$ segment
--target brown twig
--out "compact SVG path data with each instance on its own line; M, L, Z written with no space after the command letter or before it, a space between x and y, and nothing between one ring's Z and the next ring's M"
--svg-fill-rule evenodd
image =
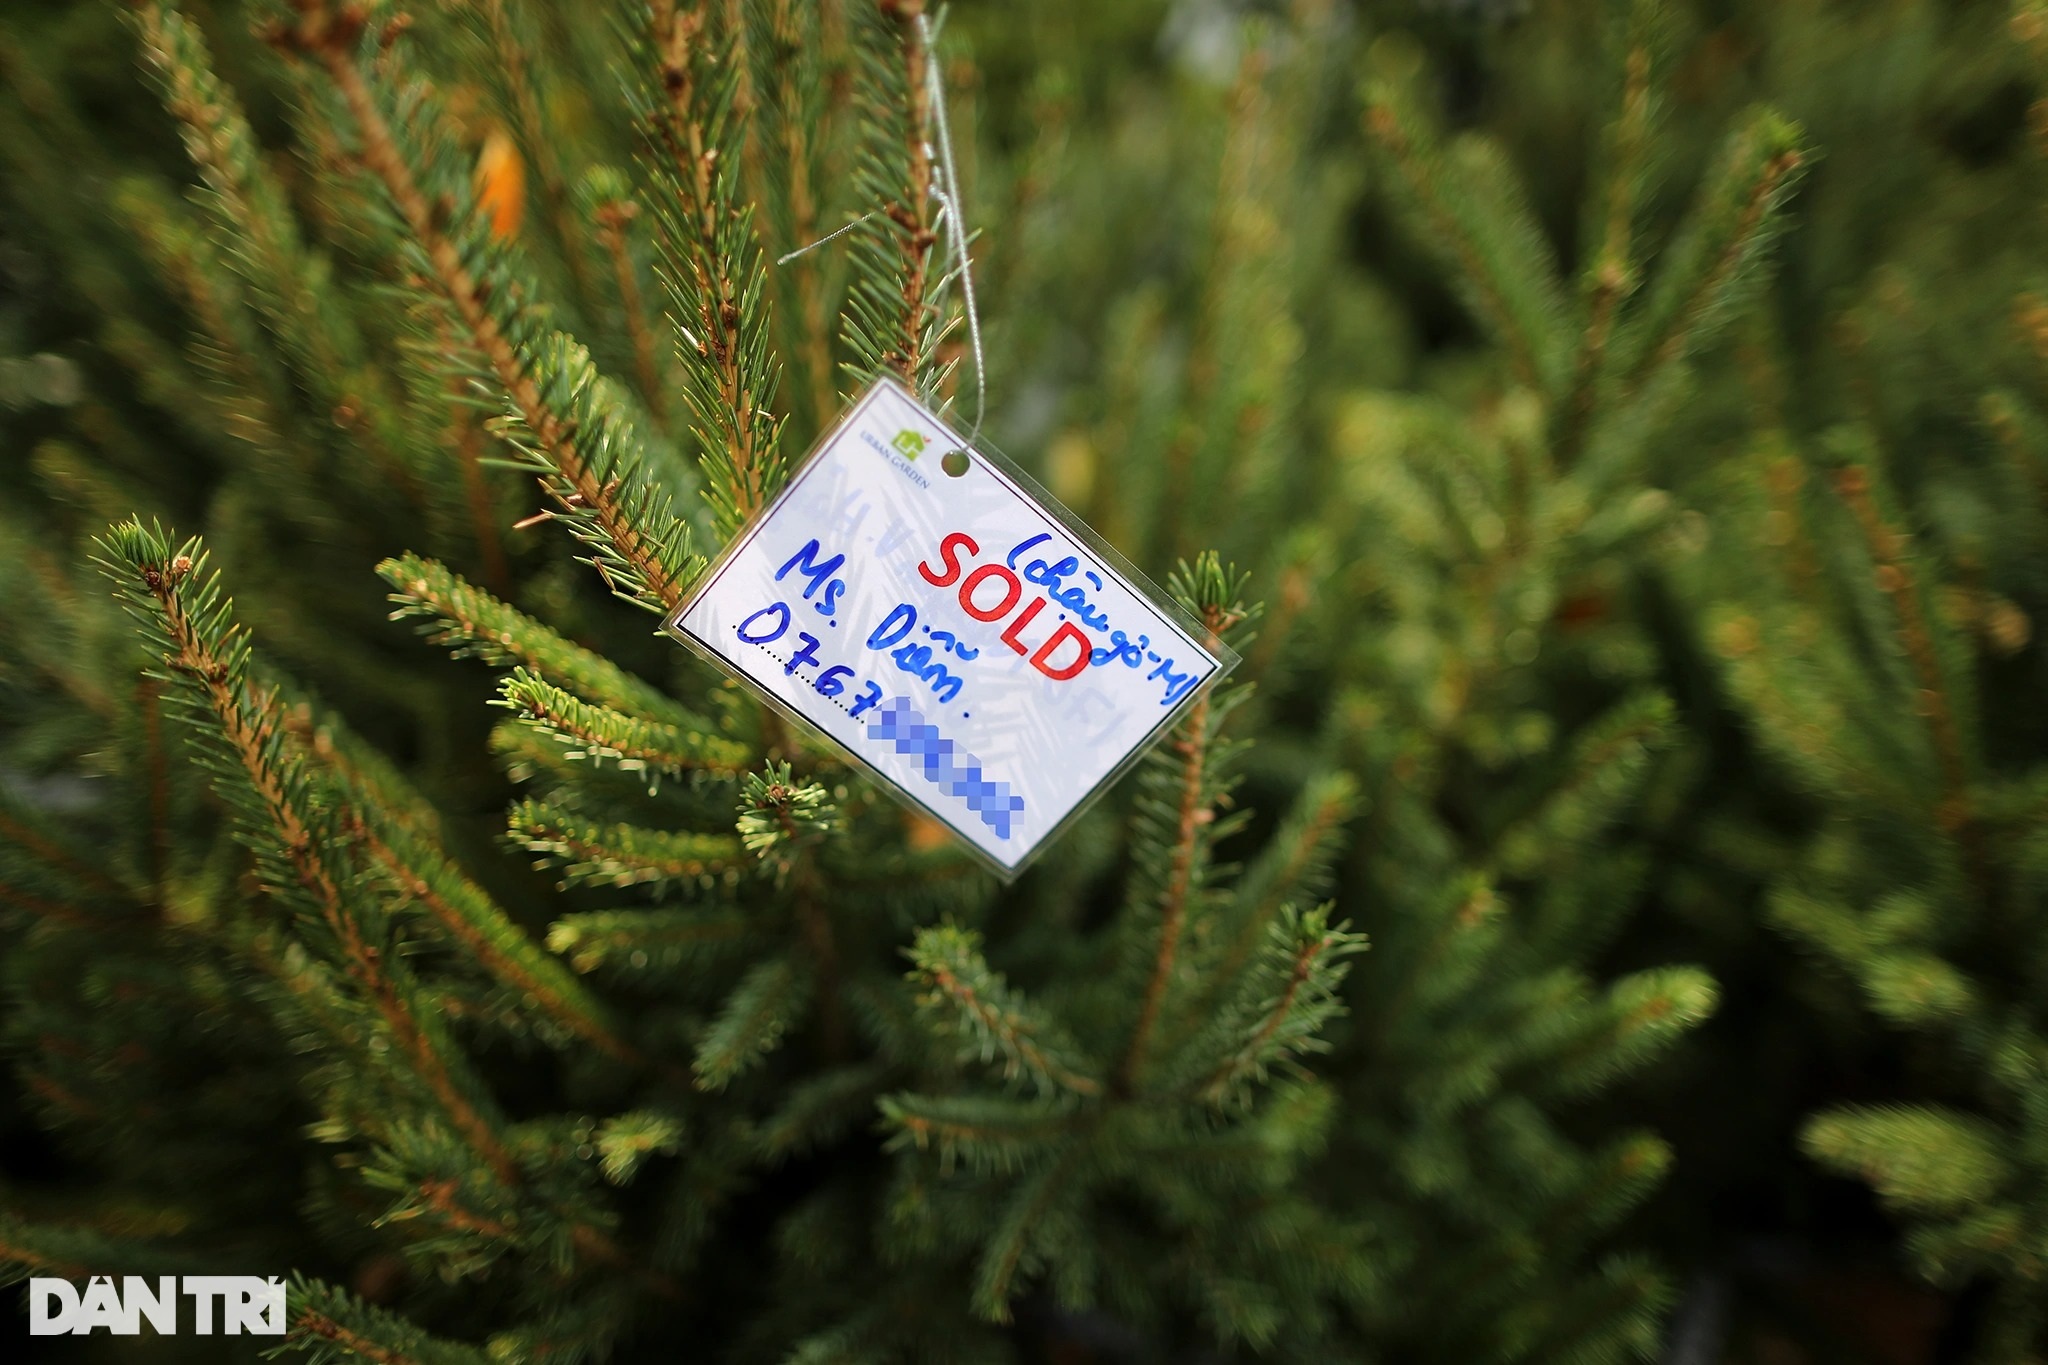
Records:
M927 86L928 62L917 19L924 13L924 0L880 0L879 11L900 28L907 100L901 129L906 152L906 183L899 198L883 207L885 216L896 225L903 258L897 344L884 359L904 381L916 389L933 358L923 349L927 321L936 308L930 297L930 251L936 240L932 194L934 171L929 134L934 94Z
M319 1312L302 1307L295 1314L294 1332L300 1335L312 1335L334 1343L354 1355L375 1365L414 1365L411 1358L377 1344Z
M1198 833L1214 814L1204 802L1210 700L1206 693L1191 709L1173 745L1184 757L1175 844L1160 901L1161 931L1153 968L1130 1043L1111 1087L1119 1097L1128 1097L1136 1086L1176 962L1195 873ZM1205 625L1218 636L1233 622L1222 612L1213 608L1205 613Z

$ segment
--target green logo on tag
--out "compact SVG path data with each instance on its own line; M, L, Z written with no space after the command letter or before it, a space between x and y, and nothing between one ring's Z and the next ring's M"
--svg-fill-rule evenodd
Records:
M892 444L896 450L911 460L915 460L924 450L928 442L925 436L912 429L902 429L893 437Z

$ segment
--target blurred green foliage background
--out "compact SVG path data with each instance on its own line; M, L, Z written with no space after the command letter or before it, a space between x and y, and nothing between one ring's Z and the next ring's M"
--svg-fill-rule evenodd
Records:
M2048 372L2039 18L2002 0L1674 0L1651 30L1659 115L1634 214L1633 271L1682 257L1730 133L1762 105L1797 128L1803 173L1747 292L1652 406L1592 422L1580 465L1532 454L1539 486L1588 473L1582 520L1617 522L1596 547L1547 530L1496 598L1484 516L1456 517L1459 451L1561 450L1568 406L1517 370L1514 344L1471 281L1551 258L1573 308L1590 296L1609 201L1602 143L1621 97L1615 7L1582 0L1338 0L1294 6L1210 0L958 0L946 29L951 108L963 142L989 346L990 436L1146 568L1212 545L1257 568L1269 611L1244 802L1277 817L1326 749L1362 776L1365 810L1333 895L1380 943L1354 980L1355 1033L1327 1066L1351 1087L1346 1132L1399 1119L1419 1054L1375 1053L1371 973L1401 940L1377 922L1431 857L1483 870L1521 924L1540 922L1548 894L1601 905L1560 932L1591 979L1694 963L1718 986L1713 1017L1628 1077L1559 1113L1574 1140L1645 1127L1670 1143L1665 1184L1589 1246L1653 1256L1673 1288L1647 1351L1677 1363L2038 1359L2048 1228L2048 1096L2037 1042L2047 986L2048 746L2048 475L2040 405ZM435 662L388 623L377 559L420 547L408 522L365 516L301 543L205 401L165 216L193 175L117 6L83 0L12 0L0 18L0 461L11 563L0 575L0 777L18 800L93 837L133 820L86 760L104 739L43 656L121 655L108 636L45 633L88 533L136 508L206 531L261 642L406 770L449 816L448 837L508 905L537 906L545 888L490 847L511 787L490 760L486 682ZM1559 872L1515 843L1515 799L1597 716L1650 691L1669 700L1653 769L1611 824L1542 834L1627 873ZM649 678L673 677L676 660L544 534L508 528L530 508L509 482L491 491L503 528L500 592ZM1487 151L1526 190L1526 222L1504 200L1471 210L1505 225L1498 260L1467 260L1367 114L1380 89L1397 89L1443 138ZM237 5L186 4L294 190L286 80ZM19 1088L0 1091L0 1188L48 1202L92 1180ZM1045 1359L1137 1359L1168 1348L1111 1320L1037 1325ZM1247 489L1204 478L1201 451L1223 424L1270 455ZM1461 1355L1459 1329L1439 1318L1372 1338L1385 1360ZM564 78L555 116L603 143L603 91ZM1022 887L998 915L1053 914L1078 881ZM1321 1177L1341 1191L1376 1150L1364 1136ZM453 83L476 145L491 128L488 96ZM570 46L600 39L566 6L546 20ZM1975 1115L1967 1129L1900 1129L1901 1114ZM1991 1175L1943 1189L1928 1175L1982 1159ZM356 227L316 221L352 273ZM1442 1284L1429 1311L1452 1315L1463 1290ZM790 386L812 430L825 404Z

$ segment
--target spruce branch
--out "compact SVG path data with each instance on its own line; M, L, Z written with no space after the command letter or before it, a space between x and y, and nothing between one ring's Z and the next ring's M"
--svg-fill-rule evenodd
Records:
M839 945L817 860L817 848L834 830L843 827L843 816L823 786L815 782L798 783L788 762L771 762L764 773L748 773L743 780L736 823L743 844L771 874L776 884L790 886L797 925L802 933L816 988L825 1053L835 1061L843 1058L846 1042Z
M682 1122L673 1115L647 1111L637 1111L609 1117L600 1127L594 1139L605 1179L616 1185L628 1184L648 1160L657 1155L675 1153L685 1132Z
M892 1068L880 1061L832 1069L791 1085L778 1109L756 1129L755 1144L762 1158L774 1164L819 1147L859 1125L871 1122L878 1107L887 1105L877 1094Z
M1195 704L1170 747L1182 757L1182 778L1168 878L1159 903L1160 931L1154 963L1142 1000L1139 1014L1116 1081L1119 1091L1126 1092L1136 1083L1176 962L1199 851L1197 841L1201 825L1214 819L1213 809L1203 803L1206 749L1209 729L1209 699L1204 697Z
M1852 463L1834 472L1833 487L1852 514L1876 569L1876 580L1893 610L1899 639L1918 683L1915 710L1925 722L1943 787L1935 815L1940 826L1960 843L1981 886L1984 867L1970 794L1970 770L1967 751L1938 652L1934 631L1915 575L1912 539L1888 523L1873 493L1869 471Z
M582 974L608 967L638 973L673 971L718 948L743 940L754 921L736 910L652 909L581 912L567 916L551 925L546 943L551 951L567 956L573 969Z
M98 543L97 560L149 632L175 696L194 720L200 742L216 762L217 785L238 814L241 834L254 852L265 887L286 904L302 908L324 927L348 978L380 1018L394 1042L453 1126L501 1181L515 1184L518 1170L476 1083L456 1057L441 1028L419 1012L401 960L376 942L351 899L354 870L342 862L350 846L289 743L275 691L250 681L251 648L197 539L175 549L161 531L130 522L111 529Z
M1620 109L1607 134L1608 169L1600 245L1584 270L1581 281L1584 321L1569 392L1563 404L1563 427L1557 442L1560 465L1570 465L1594 412L1597 387L1618 311L1639 284L1639 271L1633 256L1635 210L1644 177L1655 109L1650 28L1657 11L1655 0L1633 0L1628 7Z
M790 763L772 761L763 773L745 773L739 796L737 826L743 846L765 864L787 869L801 850L810 846L839 827L842 815L820 783L797 781Z
M863 13L857 46L857 84L862 135L852 177L856 204L870 207L874 214L855 229L850 261L852 274L843 314L843 342L849 354L848 376L858 380L891 371L928 403L938 404L954 367L942 358L940 347L956 323L944 295L953 273L939 268L935 254L940 241L933 152L933 101L943 94L928 88L930 65L918 22L925 11L924 0L882 0Z
M541 949L482 888L441 852L439 820L430 807L386 762L334 721L317 719L311 704L301 701L284 706L284 727L295 749L313 761L334 782L338 828L363 851L365 870L381 875L404 900L424 908L448 938L490 975L567 1029L615 1058L636 1063L643 1060L624 1040L614 1014Z
M779 375L767 305L765 263L741 182L750 120L740 98L747 71L739 26L724 29L711 18L708 0L652 6L631 33L640 80L629 90L648 150L642 160L656 191L651 198L666 287L711 507L718 534L729 538L778 491L786 471L779 447L781 424L773 412Z
M1561 365L1563 304L1555 259L1497 149L1468 138L1446 150L1418 109L1407 76L1385 60L1383 70L1367 84L1366 130L1390 161L1428 225L1433 246L1448 259L1480 317L1508 349L1516 376L1523 384L1543 392L1552 392Z
M1119 1095L1130 1095L1140 1078L1169 987L1174 978L1190 905L1205 889L1208 847L1217 835L1215 803L1224 793L1215 787L1211 767L1215 732L1228 709L1246 694L1237 688L1231 701L1221 706L1206 692L1195 703L1169 743L1161 747L1162 762L1154 770L1177 767L1177 777L1166 780L1173 804L1157 811L1143 841L1149 858L1159 863L1156 910L1158 935L1150 972L1130 1039L1111 1085ZM1218 639L1232 639L1257 612L1240 601L1247 578L1232 566L1226 568L1213 552L1205 552L1191 565L1183 563L1169 579L1168 591Z
M1980 1206L2005 1190L2013 1175L2004 1135L1984 1120L1952 1111L1928 1107L1854 1107L1831 1110L1810 1122L1800 1136L1801 1146L1814 1158L1839 1171L1865 1179L1892 1207L1915 1212L1962 1212Z
M302 438L303 432L286 408L285 381L262 353L262 342L250 320L245 302L247 290L225 270L218 246L176 202L138 183L123 189L118 202L159 273L185 306L197 333L187 349L197 370L213 382L198 394L220 430L266 458L288 460L295 474L314 467L315 460ZM306 514L301 498L285 498L284 505L291 513Z
M515 844L539 855L536 866L561 868L565 885L646 886L659 890L672 885L707 888L715 884L738 861L740 842L730 835L667 831L592 820L550 803L528 799L517 804L508 815L508 831Z
M513 6L509 0L467 0L455 7L457 13L479 28L480 47L489 55L477 64L490 83L501 107L506 111L522 158L534 168L544 218L569 274L574 296L588 316L596 296L588 264L588 245L581 233L582 223L574 211L561 160L562 129L551 125L545 113L524 6Z
M1219 995L1233 985L1285 909L1326 889L1329 870L1341 845L1343 828L1356 812L1360 800L1356 780L1344 772L1323 774L1308 783L1285 820L1237 881L1230 913L1238 928L1214 969L1204 1006L1190 1012L1190 1021L1202 1020Z
M1326 1024L1344 1009L1336 993L1348 971L1347 957L1365 949L1365 939L1329 922L1329 904L1304 914L1289 907L1271 927L1264 961L1248 975L1238 1007L1221 1016L1217 1030L1223 1037L1237 1036L1236 1046L1192 1088L1202 1102L1219 1107L1245 1104L1249 1085L1264 1080L1272 1066L1329 1046L1319 1035Z
M1531 875L1591 845L1639 790L1654 754L1671 743L1675 729L1674 707L1664 694L1646 691L1626 698L1585 728L1562 758L1562 774L1547 774L1539 801L1497 835L1497 869L1513 875Z
M1037 1094L1091 1097L1102 1094L1102 1084L1065 1033L989 968L980 951L980 935L949 924L921 929L907 955L915 965L908 979L922 991L917 1001L921 1015L957 1037L962 1061L975 1057L985 1065L1001 1055L1003 1080L1028 1084Z
M698 733L710 728L710 723L599 654L572 643L538 621L471 584L437 562L409 554L379 564L376 571L392 586L393 620L417 619L428 641L448 648L458 657L476 657L493 666L518 666L576 694L587 702L655 723Z
M0 1207L0 1287L34 1276L82 1280L97 1275L157 1273L170 1268L173 1259L147 1244L127 1237L115 1237L89 1226L53 1223L26 1218Z
M811 974L786 955L776 955L756 964L742 977L699 1044L692 1066L699 1089L718 1092L778 1047L782 1039L810 1001L813 985Z
M887 1144L890 1150L935 1151L943 1177L962 1167L978 1174L1008 1174L1027 1168L1051 1142L1068 1133L1074 1126L1074 1111L1039 1098L898 1094L882 1097L878 1107L893 1132Z
M1784 208L1812 156L1797 125L1768 110L1759 110L1731 137L1719 168L1701 191L1680 240L1669 249L1648 297L1618 343L1619 402L1630 402L1673 365L1700 349L1734 312L1761 259L1784 226Z
M731 776L742 772L749 757L745 746L730 739L661 722L647 720L586 702L520 667L502 681L500 697L493 703L511 710L521 722L561 745L567 757L594 765L610 762L623 771L645 774L651 792L657 788L660 777L699 772Z
M1618 1077L1633 1073L1708 1019L1719 1005L1719 991L1710 975L1694 967L1667 967L1635 973L1617 980L1590 1003L1581 1000L1577 981L1559 981L1565 997L1536 1004L1531 1010L1544 1016L1528 1024L1528 1043L1543 1039L1543 1045L1522 1048L1541 1069L1540 1085L1559 1094L1586 1093Z
M207 189L201 199L214 217L228 260L248 286L251 299L290 360L296 377L362 446L374 465L414 500L420 492L414 472L400 456L403 440L389 417L399 406L380 376L364 363L365 347L331 286L329 266L302 239L285 193L265 165L253 132L232 91L216 76L204 38L195 24L175 9L148 2L131 11L143 54L170 113L178 120L184 144Z
M494 978L570 1031L616 1059L637 1064L646 1060L623 1038L619 1019L555 960L545 954L482 889L450 865L437 850L401 829L378 829L375 819L352 814L348 825L370 859L406 897L427 910L444 933Z
M312 1365L343 1365L362 1360L375 1365L489 1365L491 1358L483 1350L430 1337L408 1321L366 1305L345 1292L320 1281L294 1277L289 1293L291 1311L284 1347L304 1354Z
M668 494L653 477L622 413L608 401L585 351L564 337L546 334L514 286L506 264L509 249L499 245L431 125L438 112L426 92L391 75L398 54L386 50L358 8L335 9L329 0L302 0L295 20L274 25L270 36L281 48L309 57L327 75L355 127L362 157L421 256L425 275L460 322L464 334L508 399L533 463L573 532L593 550L593 563L618 595L657 612L673 611L701 566ZM378 76L364 70L374 54ZM438 192L430 196L421 172Z
M794 0L772 0L761 64L770 144L778 159L770 182L783 190L770 201L771 215L781 243L793 250L810 245L821 236L821 144L830 145L825 72L817 51L822 34L836 17L820 10L836 9L836 4L816 5ZM790 283L779 292L784 320L797 337L790 350L802 358L812 428L822 431L836 406L831 313L822 266L813 252L784 263Z
M1010 1303L1016 1279L1035 1265L1033 1241L1057 1201L1070 1195L1069 1183L1088 1145L1081 1142L1068 1142L1056 1158L1034 1173L1013 1193L1001 1216L997 1231L985 1246L977 1270L972 1305L977 1314L990 1322L1007 1323L1012 1319Z

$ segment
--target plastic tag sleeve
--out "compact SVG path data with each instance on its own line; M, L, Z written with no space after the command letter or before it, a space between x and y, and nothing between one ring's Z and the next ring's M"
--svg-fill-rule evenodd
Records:
M1237 656L1005 458L969 443L892 378L878 379L812 449L777 497L743 529L665 626L671 634L831 741L885 789L962 837L1003 879L1013 878L1237 662Z

